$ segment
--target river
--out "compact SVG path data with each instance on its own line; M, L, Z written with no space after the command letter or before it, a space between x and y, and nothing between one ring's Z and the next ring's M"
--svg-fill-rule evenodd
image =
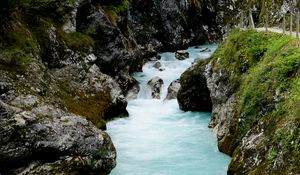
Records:
M231 158L219 152L217 146L217 139L212 130L207 127L209 122L211 113L205 112L184 112L179 109L177 100L164 100L169 84L176 79L197 59L206 59L214 52L217 47L216 45L204 45L206 46L191 47L187 50L190 54L190 58L183 60L177 60L174 56L174 52L169 52L161 53L161 64L164 71L160 71L153 67L154 62L146 63L143 67L143 72L135 73L133 76L139 81L141 89L136 100L129 100L127 109L129 113L129 117L116 120L108 123L108 127L107 131L110 135L117 150L117 165L110 175L225 175ZM161 94L162 99L152 99L150 89L147 84L148 80L156 76L162 77L164 84ZM209 48L212 52L199 52L204 48Z

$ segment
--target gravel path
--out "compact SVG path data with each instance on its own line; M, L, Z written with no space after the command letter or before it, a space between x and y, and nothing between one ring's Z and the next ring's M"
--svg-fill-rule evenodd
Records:
M279 28L268 28L268 32L269 31L277 33L283 33L283 29ZM267 30L263 27L259 28L254 28L258 31L263 31ZM286 36L287 35L290 35L290 31L285 31ZM296 32L292 32L292 36L295 37L296 37Z

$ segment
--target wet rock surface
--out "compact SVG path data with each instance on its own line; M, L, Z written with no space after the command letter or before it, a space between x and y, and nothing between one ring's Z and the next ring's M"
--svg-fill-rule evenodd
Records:
M155 77L150 80L149 80L147 84L150 86L151 90L151 94L152 98L160 99L161 98L160 93L161 93L161 89L164 83L162 79L159 77L157 76Z
M175 52L175 57L179 60L183 60L189 58L189 53L187 51L181 50L179 50Z
M180 83L180 79L176 79L178 80L174 80L173 83L172 81L168 88L168 92L166 97L165 100L176 99L177 97L178 92L181 86Z
M133 86L128 92L126 96L126 99L129 100L136 99L138 96L138 94L140 90L140 86L137 84Z
M180 82L181 86L178 92L178 93L177 97L180 109L184 110L185 111L211 111L212 109L212 102L210 96L210 90L208 89L206 80L205 73L201 71L201 69L205 69L200 67L195 68L195 64L193 67L189 68L186 72L181 75ZM198 68L200 68L200 70L198 70Z
M160 69L162 65L161 64L160 62L155 62L153 66L154 68L159 69Z
M207 48L204 48L199 51L201 52L211 52L211 49Z

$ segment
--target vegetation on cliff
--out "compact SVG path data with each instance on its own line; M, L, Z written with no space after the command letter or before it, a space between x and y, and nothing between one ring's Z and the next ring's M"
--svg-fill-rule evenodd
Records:
M295 85L299 83L298 81L300 62L300 41L291 37L272 33L261 33L249 30L250 31L235 31L230 35L228 39L217 51L212 58L215 59L221 58L216 64L215 69L224 69L231 73L230 76L231 87L238 93L239 97L238 109L241 117L245 121L245 125L242 125L241 130L241 136L244 136L253 124L261 117L271 112L273 116L282 116L283 113L291 118L298 116L290 113L298 108L292 108L291 100L300 99L297 95L297 89Z
M300 81L299 77L300 73L300 40L289 36L279 34L264 32L258 32L251 30L243 31L235 30L230 34L228 38L217 50L209 61L199 63L185 73L181 81L183 83L193 81L189 78L199 74L206 76L207 84L211 93L213 105L213 115L211 125L218 134L220 150L229 154L232 154L233 158L228 170L229 174L298 174L300 171L299 165L300 153L300 138L299 134L300 120L300 92L299 87Z
M215 69L224 69L231 73L230 78L231 85L238 97L236 108L239 122L236 132L238 141L241 143L244 137L248 137L257 125L264 123L264 131L259 132L266 135L260 145L256 145L259 156L262 161L251 170L254 174L263 172L284 173L292 172L297 174L300 170L298 163L300 156L300 140L299 133L300 119L299 102L300 96L299 92L300 58L300 40L279 34L269 33L260 33L253 31L236 31L231 34L226 43L223 44L214 56L214 59L221 58L216 64ZM247 163L241 154L249 153L248 149L238 147L233 155L233 161L230 167L230 171L237 172L244 171L243 164ZM248 154L249 157L254 155Z

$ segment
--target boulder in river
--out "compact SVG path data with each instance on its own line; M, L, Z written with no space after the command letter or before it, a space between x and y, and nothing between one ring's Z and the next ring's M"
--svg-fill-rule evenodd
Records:
M175 57L179 60L183 60L189 58L189 53L187 51L181 50L179 50L175 52Z
M158 53L156 56L152 57L149 58L149 61L157 61L161 59L161 57Z
M168 89L168 93L165 99L166 100L175 99L177 98L177 94L181 86L180 83L179 79L174 80L169 86Z
M136 99L138 96L138 94L140 90L140 86L137 84L136 84L127 92L126 99L129 100Z
M159 68L159 71L165 71L165 68Z
M164 83L162 79L159 77L157 76L155 77L150 80L149 80L147 84L150 86L151 90L151 95L153 98L160 99L160 95L161 89Z
M178 93L177 97L180 109L184 111L211 111L212 109L212 103L209 88L208 90L205 74L205 67L200 65L205 64L205 61L202 61L190 68L185 72L181 75L180 82L181 86L178 92Z
M160 69L161 67L161 63L158 61L154 63L153 67L157 69Z
M201 52L211 52L211 49L207 48L204 48L199 51Z

